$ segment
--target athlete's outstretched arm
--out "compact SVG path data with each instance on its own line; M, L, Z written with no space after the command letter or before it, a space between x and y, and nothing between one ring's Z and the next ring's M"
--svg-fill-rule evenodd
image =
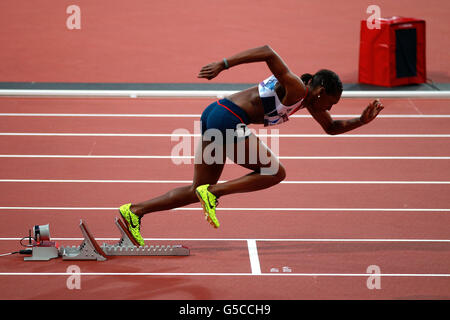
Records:
M306 87L298 76L291 72L288 67L279 55L269 46L265 44L265 46L249 49L234 55L226 59L229 68L242 64L257 62L266 62L270 70L285 89L285 90L291 94L298 94L299 97L303 97L305 94ZM220 61L214 62L207 65L202 68L198 75L199 78L205 78L209 80L213 79L222 71L226 69L226 65L224 60Z
M327 134L334 135L341 134L353 130L366 124L375 119L378 114L385 108L378 99L373 101L365 108L360 117L352 119L344 120L333 120L331 116L327 110L318 112L308 106L308 109L315 120L320 124Z

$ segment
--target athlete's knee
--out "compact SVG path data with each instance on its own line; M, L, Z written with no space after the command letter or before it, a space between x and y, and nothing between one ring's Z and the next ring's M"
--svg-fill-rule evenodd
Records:
M196 189L200 186L205 184L207 183L199 183L193 182L188 188L189 192L196 197Z
M188 188L188 191L193 194L195 194L196 188L200 185L196 183L192 183Z

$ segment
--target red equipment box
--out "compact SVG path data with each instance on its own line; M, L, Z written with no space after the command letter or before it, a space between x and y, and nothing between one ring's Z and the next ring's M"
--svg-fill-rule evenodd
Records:
M369 29L366 19L361 21L360 45L359 60L359 82L374 85L391 87L401 85L422 83L426 82L425 38L425 21L412 18L397 17L378 19L379 24L379 28Z

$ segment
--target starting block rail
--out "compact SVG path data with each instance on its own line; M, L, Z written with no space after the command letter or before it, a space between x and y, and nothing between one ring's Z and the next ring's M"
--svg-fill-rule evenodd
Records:
M56 247L48 248L41 248L38 246L33 247L32 252L32 257L23 258L26 261L42 261L47 260L61 256L63 260L87 260L106 261L109 256L190 256L190 249L182 245L150 245L140 246L131 234L123 221L115 217L115 223L121 234L119 242L115 244L110 244L104 243L100 246L97 242L84 221L80 219L80 228L83 235L84 239L79 246L61 246L58 250ZM51 248L53 253L50 257L47 253Z
M189 255L189 250L187 247L180 245L153 245L139 246L136 241L131 235L128 229L122 221L116 218L115 223L121 233L121 238L117 244L111 245L104 243L101 247L106 254L112 256L128 256L132 255L153 256L184 256Z

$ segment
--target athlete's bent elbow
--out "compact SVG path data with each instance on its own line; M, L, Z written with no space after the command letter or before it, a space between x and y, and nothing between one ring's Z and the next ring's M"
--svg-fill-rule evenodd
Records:
M286 176L286 171L284 167L280 162L279 165L277 172L274 176L275 179L277 184L285 180Z
M329 135L337 135L340 133L333 129L329 129L325 131L327 132L326 133Z
M334 121L332 121L332 122L328 124L323 126L325 132L329 135L338 135L340 132L340 127L338 122Z
M323 127L325 132L327 133L325 134L332 135L337 135L339 133L337 129L336 131L336 127L332 124L329 124L331 125L325 126Z
M266 59L270 59L275 53L275 51L269 46L271 45L265 45L260 48L263 50L266 57Z
M271 47L269 47L271 46L267 44L263 46L262 45L262 49L269 51L273 51Z

